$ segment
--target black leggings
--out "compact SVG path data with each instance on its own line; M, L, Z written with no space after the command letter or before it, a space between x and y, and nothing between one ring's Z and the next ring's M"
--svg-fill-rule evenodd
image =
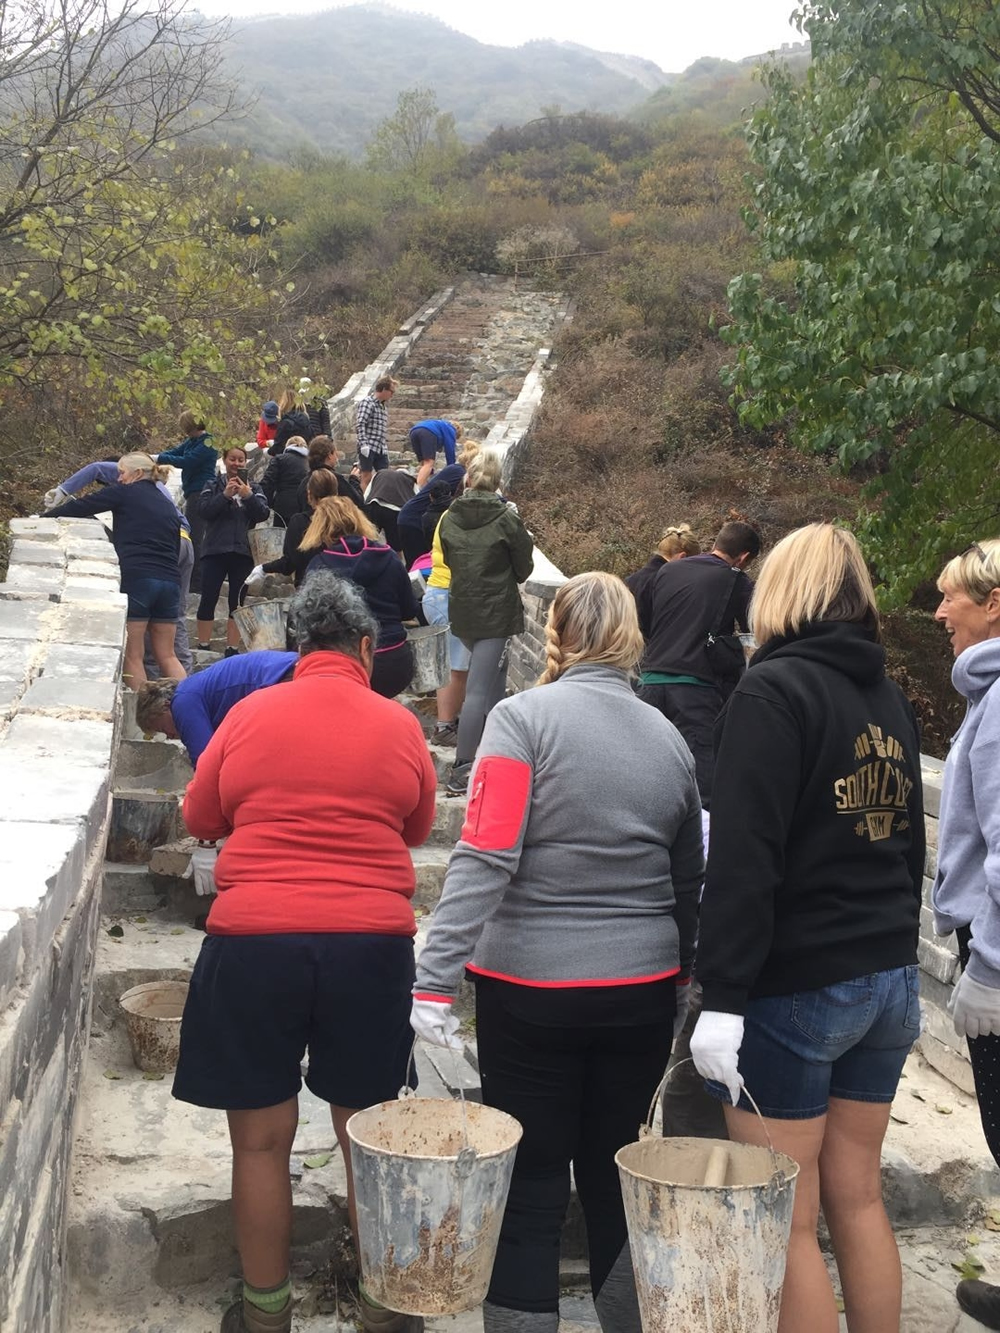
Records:
M967 1040L974 1078L983 1131L990 1151L996 1163L1000 1166L1000 1036L990 1035ZM971 929L966 927L956 931L961 964L964 971L968 963L970 952Z
M228 605L230 618L239 604L239 594L244 583L254 566L253 559L248 555L232 552L223 554L204 555L201 559L201 599L197 613L197 619L203 621L214 620L223 583L228 579Z
M596 1297L628 1240L615 1153L634 1139L669 1058L676 991L672 980L624 986L543 989L476 976L476 1029L484 1103L512 1114L523 1126L487 1300L497 1307L543 1313L558 1311L560 1237L569 1199L571 1164L586 1222L591 1286Z

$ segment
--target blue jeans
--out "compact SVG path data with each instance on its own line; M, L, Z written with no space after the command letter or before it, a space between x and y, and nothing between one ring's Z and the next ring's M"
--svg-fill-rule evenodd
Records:
M918 969L915 965L861 976L813 990L751 1000L746 1007L744 1036L739 1055L739 1071L764 1116L781 1119L808 1119L827 1114L829 1098L887 1104L893 1100L906 1057L920 1032ZM729 1100L724 1086L707 1081L707 1090L722 1100ZM744 1095L739 1108L753 1112L753 1106Z

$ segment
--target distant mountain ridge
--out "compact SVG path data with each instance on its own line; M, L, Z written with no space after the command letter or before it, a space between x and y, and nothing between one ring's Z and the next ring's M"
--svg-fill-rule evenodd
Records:
M227 139L277 158L302 147L359 157L378 123L393 113L399 92L418 85L434 90L441 111L453 113L460 137L472 143L500 124L517 125L538 116L544 107L557 105L565 112L584 110L623 115L671 80L654 62L625 55L597 52L569 42L533 41L515 48L486 45L451 28L439 19L375 5L355 5L306 16L279 16L235 23L225 54L236 79L257 102L250 115L227 129Z

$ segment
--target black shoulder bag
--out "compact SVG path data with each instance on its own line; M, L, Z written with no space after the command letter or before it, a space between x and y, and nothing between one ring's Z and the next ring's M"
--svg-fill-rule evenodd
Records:
M742 641L737 634L721 634L722 626L731 620L730 609L740 571L734 568L732 582L726 589L720 602L717 614L706 640L705 648L707 657L717 681L723 689L733 689L745 669L746 660Z

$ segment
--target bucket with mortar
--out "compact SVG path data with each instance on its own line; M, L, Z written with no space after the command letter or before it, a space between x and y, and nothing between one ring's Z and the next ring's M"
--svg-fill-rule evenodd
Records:
M775 1149L707 1139L655 1137L649 1130L659 1088L639 1140L620 1149L615 1158L619 1169L643 1333L686 1333L710 1329L715 1333L776 1333L799 1164Z
M189 987L188 981L160 980L137 985L121 995L119 1003L125 1016L126 1026L134 1062L141 1071L153 1073L168 1073L176 1066L179 1053L181 1019Z
M267 600L258 602L251 606L240 606L233 611L233 618L245 646L252 651L267 649L283 651L287 648L286 634L288 613L288 600Z
M249 529L247 535L251 553L255 566L278 559L282 556L286 531L284 526L261 525Z
M506 1113L480 1104L408 1096L356 1112L347 1123L357 1204L359 1253L364 1289L375 1300L395 1311L428 1317L472 1310L483 1301L489 1284L521 1126Z
M413 653L414 673L409 687L412 692L420 694L432 692L446 685L450 677L448 630L448 625L429 625L407 630L407 636Z

